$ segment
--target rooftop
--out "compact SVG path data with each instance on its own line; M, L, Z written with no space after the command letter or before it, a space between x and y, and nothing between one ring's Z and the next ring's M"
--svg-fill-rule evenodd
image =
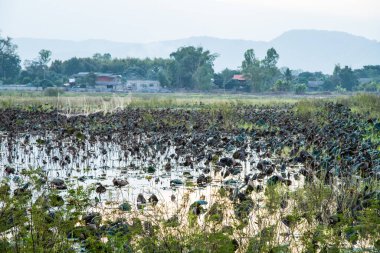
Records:
M233 80L244 81L246 80L243 75L239 74L235 74L232 78Z

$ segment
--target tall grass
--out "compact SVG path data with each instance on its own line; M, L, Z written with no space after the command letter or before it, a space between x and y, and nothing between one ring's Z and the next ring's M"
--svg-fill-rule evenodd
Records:
M350 108L353 112L357 113L371 117L380 118L380 94L370 94L362 93L351 96L342 96L333 98L313 99L305 99L299 100L296 104L294 108L295 113L300 117L309 118L313 119L317 114L323 113L323 106L328 102L332 102L342 104Z
M238 94L229 95L219 94L215 95L209 94L184 94L180 93L172 94L130 94L90 93L70 93L58 94L57 92L51 93L31 92L27 93L23 92L2 92L0 95L0 108L24 108L28 106L48 106L61 111L71 113L90 113L100 111L110 111L127 107L132 108L195 108L219 108L228 105L253 105L276 106L284 104L295 104L300 98L292 97L259 96L253 95L236 95Z
M339 98L337 101L348 106L355 112L368 115L371 117L375 117L380 118L380 95L372 94L361 93L351 97L347 97Z

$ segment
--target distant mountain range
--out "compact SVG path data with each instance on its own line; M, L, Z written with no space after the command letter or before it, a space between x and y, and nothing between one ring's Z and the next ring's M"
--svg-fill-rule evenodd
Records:
M257 57L261 58L265 56L266 50L271 47L275 48L280 56L278 67L286 66L292 69L300 69L310 71L322 71L326 73L332 73L335 64L347 65L357 69L365 65L380 65L380 42L342 32L315 30L291 30L270 41L256 41L232 39L223 39L211 37L192 37L184 39L146 43L125 43L102 40L91 40L79 41L44 39L26 38L15 38L14 42L18 45L18 52L23 60L36 58L40 49L48 49L52 51L52 58L64 60L74 57L89 57L96 53L109 53L114 57L137 57L141 58L150 57L169 57L170 53L183 46L200 46L220 55L215 62L215 70L219 71L227 67L235 69L241 65L244 52L250 48L254 49Z

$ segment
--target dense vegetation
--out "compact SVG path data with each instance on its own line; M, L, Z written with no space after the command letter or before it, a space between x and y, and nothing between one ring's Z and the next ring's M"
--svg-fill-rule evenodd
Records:
M156 58L152 59L124 58L114 58L109 54L96 54L92 57L80 58L74 57L65 61L57 60L51 61L52 52L42 49L34 60L28 60L24 62L24 68L21 68L21 63L17 51L17 47L10 38L0 38L0 54L1 58L0 65L0 80L3 84L14 83L30 84L43 87L62 86L74 74L81 72L89 72L88 76L81 81L80 85L92 87L95 82L95 72L111 73L121 75L124 80L133 79L140 79L159 80L162 86L173 89L200 90L220 89L237 91L256 92L290 92L303 93L309 88L319 91L358 91L356 90L375 92L380 90L380 66L365 66L361 69L352 70L349 66L342 67L337 64L332 75L327 75L320 72L311 73L292 70L285 68L278 69L277 62L280 56L274 48L268 49L267 54L263 59L258 59L253 49L247 50L242 58L242 64L240 69L226 69L218 73L214 72L213 63L217 55L200 47L183 47L172 53L168 59ZM231 78L236 74L242 74L246 80L241 81ZM319 82L319 86L313 87L307 86L311 82ZM359 79L364 80L360 84Z

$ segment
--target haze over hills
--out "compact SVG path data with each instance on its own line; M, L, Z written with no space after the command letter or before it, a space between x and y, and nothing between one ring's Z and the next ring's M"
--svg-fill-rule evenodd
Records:
M347 65L357 69L365 65L380 65L380 42L342 32L314 30L291 30L270 41L254 41L234 39L223 39L211 37L192 37L184 39L146 43L126 43L103 40L95 40L77 41L27 38L15 38L14 42L18 45L18 51L22 60L36 58L39 50L48 49L52 51L52 58L64 60L74 57L89 57L96 53L109 53L114 57L137 57L141 58L150 57L169 57L170 53L183 46L201 46L219 55L215 62L215 70L219 71L227 67L235 69L241 64L245 50L253 47L257 57L262 58L269 47L274 47L280 55L279 67L286 66L292 69L301 69L309 71L322 71L326 73L332 73L335 64Z

